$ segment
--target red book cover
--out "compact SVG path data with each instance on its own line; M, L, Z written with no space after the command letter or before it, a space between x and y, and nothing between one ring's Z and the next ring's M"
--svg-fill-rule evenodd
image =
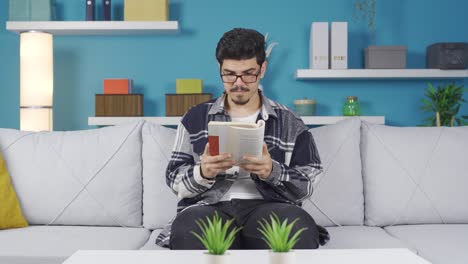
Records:
M211 156L214 156L219 155L219 136L209 136L208 140L209 142L209 152Z

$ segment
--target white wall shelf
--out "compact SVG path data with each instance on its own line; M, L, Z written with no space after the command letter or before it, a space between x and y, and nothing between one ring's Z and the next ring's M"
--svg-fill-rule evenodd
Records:
M149 34L174 33L179 31L179 26L178 21L6 21L6 29L18 33L29 31L41 31L51 33L55 35L128 35Z
M357 69L335 70L298 69L295 74L295 78L299 80L328 80L351 79L403 79L401 80L410 79L459 79L468 78L468 70L450 70L428 69Z
M174 126L180 124L181 117L156 117L147 116L143 117L88 117L88 125L104 126L115 125L121 124L143 119L148 121L162 125L172 125ZM323 125L332 124L342 120L351 117L339 116L306 116L302 118L306 125ZM368 122L379 124L385 124L385 116L361 116L360 118Z

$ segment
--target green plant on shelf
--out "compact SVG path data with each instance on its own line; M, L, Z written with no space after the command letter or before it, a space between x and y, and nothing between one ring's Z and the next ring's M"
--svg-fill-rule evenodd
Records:
M458 86L453 83L437 87L437 89L430 83L428 83L428 88L426 88L425 93L426 98L422 99L423 104L420 108L423 112L432 114L430 116L423 120L425 126L441 126L468 125L468 116L457 117L459 111L462 103L466 102L463 95L466 90L463 86Z
M278 217L274 212L270 216L270 222L263 218L262 221L259 221L260 227L258 229L261 233L263 237L262 238L272 250L274 252L289 252L299 240L299 235L308 228L302 228L297 231L294 235L290 236L293 227L300 218L297 218L288 224L288 219L286 218L282 223Z
M234 219L227 220L223 223L222 219L219 215L217 210L211 220L207 215L206 219L206 223L203 219L196 220L196 223L200 229L203 234L200 235L192 231L190 232L199 239L208 251L209 254L216 255L223 255L226 251L232 244L235 238L235 235L242 229L239 227L234 227L228 233L228 230L232 223Z

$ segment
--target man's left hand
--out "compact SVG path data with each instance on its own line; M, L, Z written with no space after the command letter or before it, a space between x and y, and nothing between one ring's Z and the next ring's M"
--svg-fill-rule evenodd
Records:
M239 168L240 167L248 172L258 175L262 180L266 180L270 175L272 171L272 160L268 150L267 146L264 142L263 147L262 154L262 158L259 158L251 156L244 156L242 160L248 163L239 164Z

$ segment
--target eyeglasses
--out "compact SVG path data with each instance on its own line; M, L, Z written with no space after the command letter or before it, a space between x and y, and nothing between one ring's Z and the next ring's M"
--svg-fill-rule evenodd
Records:
M257 74L243 74L239 75L233 74L220 74L221 78L224 83L235 83L239 77L245 83L252 83L256 82L258 77L260 74L261 70L259 70Z

